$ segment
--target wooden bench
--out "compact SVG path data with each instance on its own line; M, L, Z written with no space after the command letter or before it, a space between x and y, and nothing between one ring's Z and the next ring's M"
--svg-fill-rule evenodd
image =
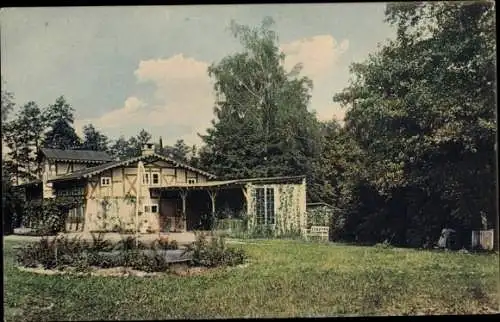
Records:
M329 237L329 227L327 226L311 226L310 230L309 228L304 230L304 235L307 241L310 237L318 237L322 240L328 241Z

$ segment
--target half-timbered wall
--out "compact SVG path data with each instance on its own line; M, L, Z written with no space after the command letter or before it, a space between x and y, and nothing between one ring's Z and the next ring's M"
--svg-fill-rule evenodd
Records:
M137 178L137 164L131 164L129 165L115 168L104 172L89 179L86 190L86 197L85 230L89 231L96 230L112 230L118 228L135 230L135 198L137 198L137 180L142 180L142 178ZM159 187L177 183L186 183L188 179L194 179L198 182L206 182L207 178L204 176L191 171L175 167L167 162L161 161L150 162L144 164L146 173L159 173L160 181L158 185L149 185ZM150 195L149 186L143 185L140 193L139 208L141 212L139 222L139 227L142 232L151 231L158 231L160 226L158 213L141 213L144 209L144 205L158 205L159 211L159 198ZM104 177L110 178L110 182L109 186L103 186L101 180Z
M72 162L52 161L46 159L42 162L43 166L42 180L43 182L43 198L50 198L54 196L55 192L52 184L48 183L47 180L50 179L86 168L88 165L85 163Z

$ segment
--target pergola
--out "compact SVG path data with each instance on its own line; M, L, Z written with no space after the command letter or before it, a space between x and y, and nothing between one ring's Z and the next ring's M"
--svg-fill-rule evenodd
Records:
M255 178L245 179L239 179L220 181L212 181L197 183L178 183L161 187L150 187L150 191L159 193L162 191L179 191L179 194L182 200L182 215L186 216L186 198L189 191L196 190L206 190L211 200L211 208L212 216L215 216L216 209L215 208L215 204L217 192L223 189L231 189L240 188L246 201L247 211L250 204L250 196L248 188L250 184L266 184L289 183L296 183L300 184L305 177L303 176L290 176L284 177Z

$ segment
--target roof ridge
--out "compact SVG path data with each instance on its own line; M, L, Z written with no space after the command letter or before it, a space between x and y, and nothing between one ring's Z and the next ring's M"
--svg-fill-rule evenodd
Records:
M97 174L110 169L120 166L127 165L131 163L141 161L148 158L152 157L156 157L167 161L172 163L176 166L185 168L194 172L200 173L208 177L216 178L215 175L205 171L180 162L174 159L155 153L151 154L134 157L124 160L107 162L103 164L92 167L87 168L77 171L58 177L56 177L48 181L53 181L77 179L83 177L90 177Z

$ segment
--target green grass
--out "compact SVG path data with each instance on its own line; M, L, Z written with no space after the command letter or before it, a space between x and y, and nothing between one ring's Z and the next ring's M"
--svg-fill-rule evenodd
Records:
M114 277L43 276L17 270L14 263L13 247L21 242L4 241L4 307L6 321L53 320L166 319L172 318L263 317L430 314L467 314L495 312L498 308L498 288L499 262L498 255L478 255L383 248L310 243L288 240L260 240L238 245L246 249L251 259L249 266L241 268L217 269L205 275L188 277L167 276L158 278Z

